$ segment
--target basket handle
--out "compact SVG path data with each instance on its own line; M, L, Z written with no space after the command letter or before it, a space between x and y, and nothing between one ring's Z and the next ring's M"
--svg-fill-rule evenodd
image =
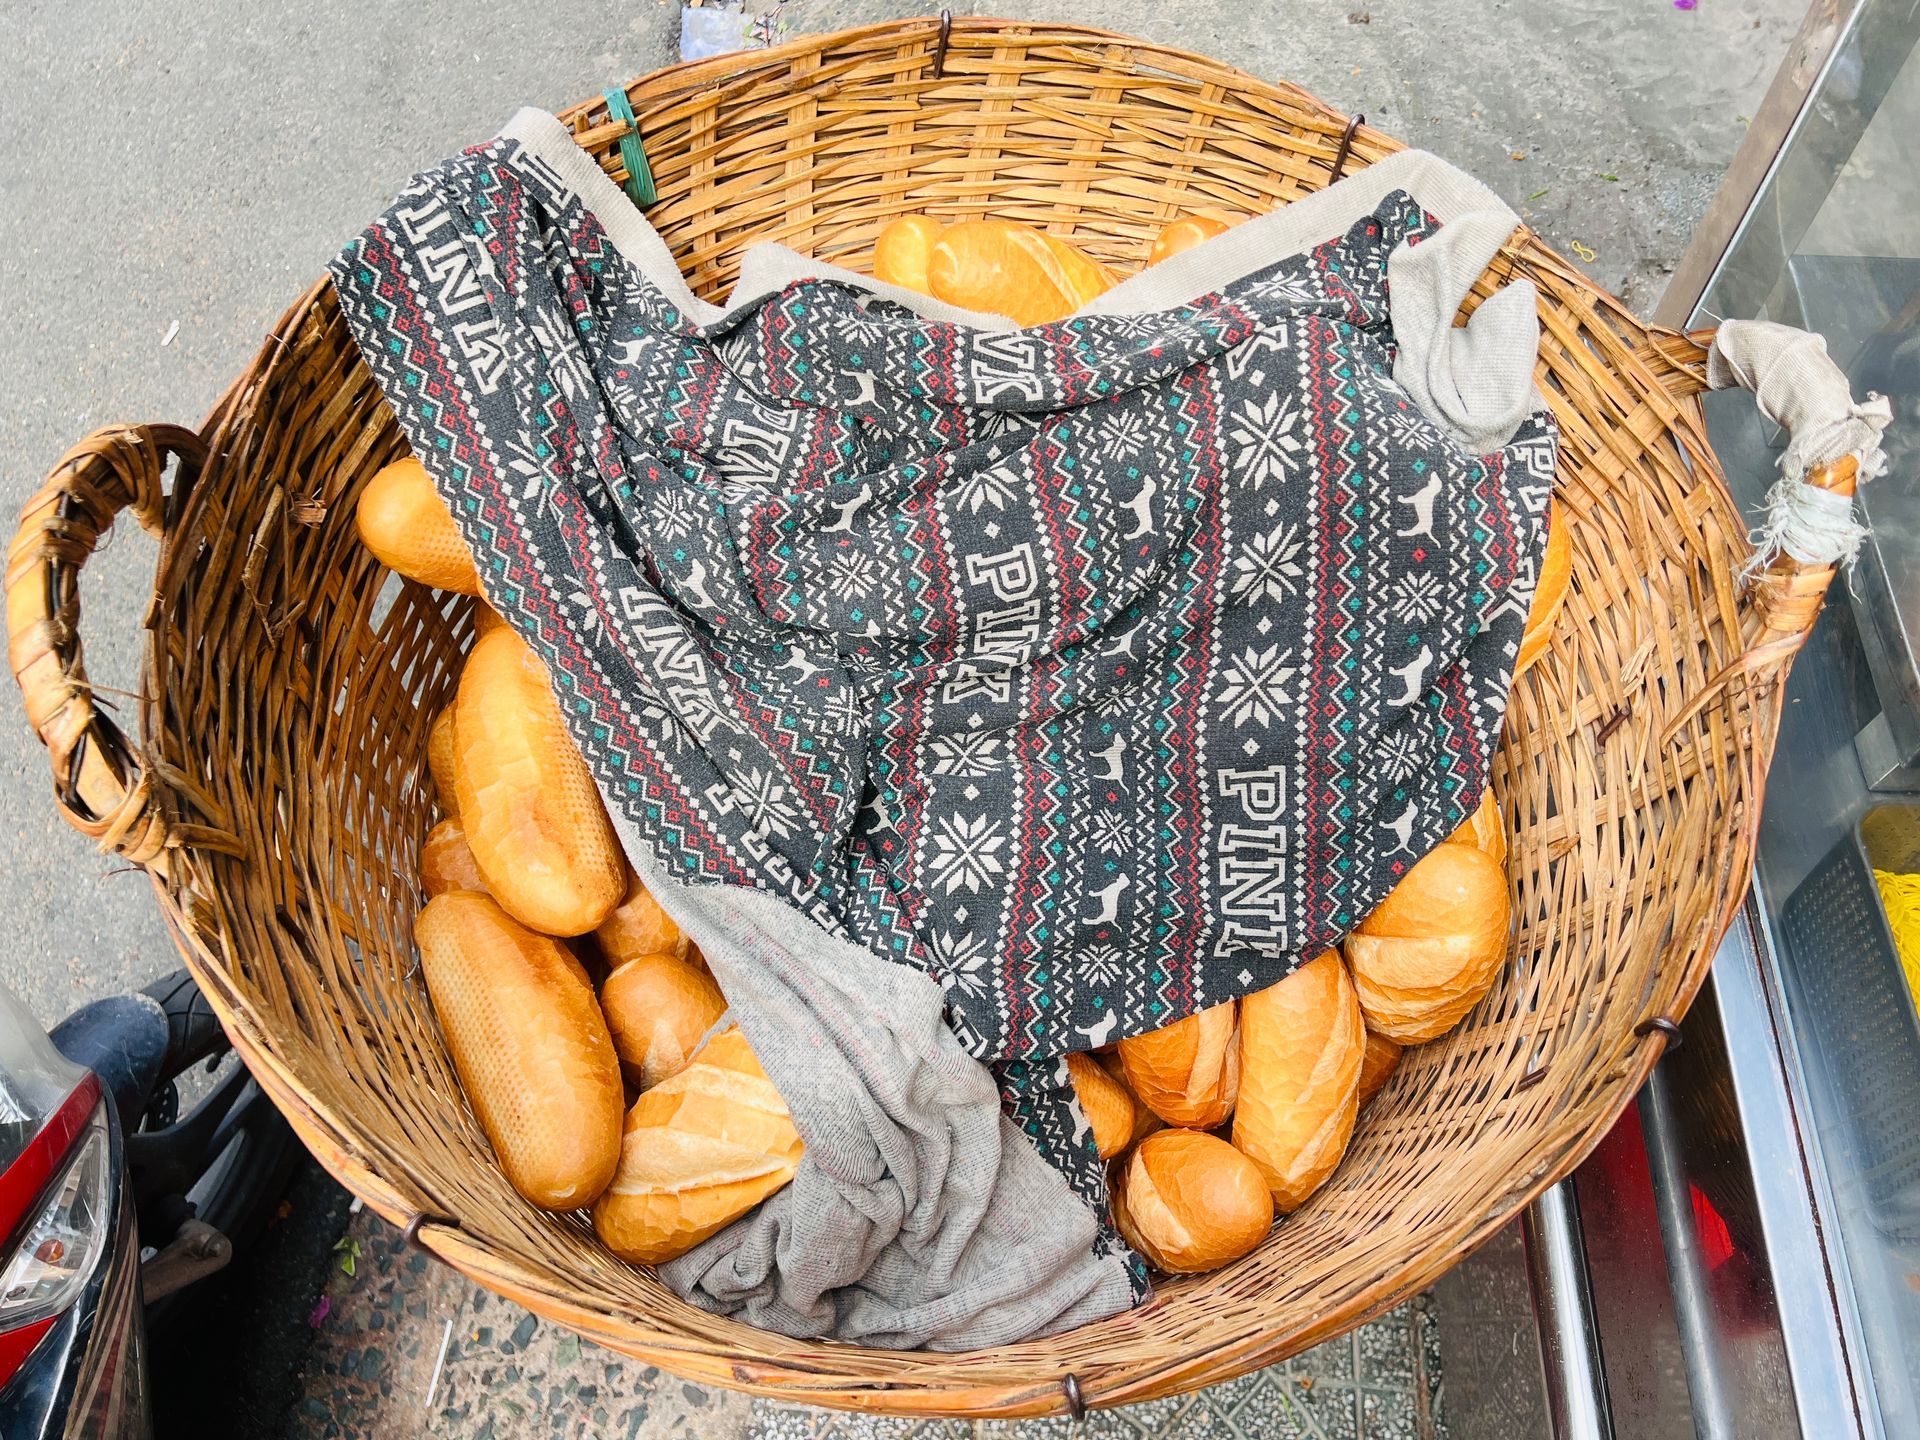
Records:
M22 694L28 720L50 752L55 799L68 822L107 851L145 865L182 840L162 815L147 764L101 707L85 670L79 634L78 574L119 511L129 506L148 533L162 535L167 507L160 480L170 456L180 459L184 484L206 459L206 445L199 434L183 427L122 425L98 429L68 451L24 508L7 556L6 597L10 664Z
M1781 459L1782 478L1768 492L1762 526L1753 536L1759 549L1741 576L1748 585L1742 652L1664 727L1669 739L1737 676L1780 675L1810 634L1835 573L1855 553L1867 533L1854 516L1852 501L1858 484L1883 470L1878 437L1892 416L1887 400L1874 394L1857 403L1820 337L1770 322L1730 321L1715 330L1651 335L1637 353L1668 392L1682 398L1707 390L1737 386L1751 392L1761 413L1786 428L1789 437Z

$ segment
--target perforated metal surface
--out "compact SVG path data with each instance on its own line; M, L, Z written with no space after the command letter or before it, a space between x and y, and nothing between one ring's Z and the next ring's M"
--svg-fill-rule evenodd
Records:
M1805 1005L1795 1008L1801 1023L1813 1032L1815 1063L1842 1103L1847 1123L1831 1137L1857 1172L1872 1222L1890 1237L1920 1241L1920 1025L1872 874L1874 866L1898 872L1920 869L1920 806L1882 805L1871 811L1802 882L1783 908L1780 933L1795 958L1794 975Z

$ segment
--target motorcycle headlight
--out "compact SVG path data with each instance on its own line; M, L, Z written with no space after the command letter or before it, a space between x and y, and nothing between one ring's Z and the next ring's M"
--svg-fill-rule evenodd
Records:
M65 1167L44 1193L45 1198L6 1251L5 1271L0 1271L0 1331L12 1330L64 1311L75 1301L93 1271L109 1233L109 1135L105 1108L98 1105Z

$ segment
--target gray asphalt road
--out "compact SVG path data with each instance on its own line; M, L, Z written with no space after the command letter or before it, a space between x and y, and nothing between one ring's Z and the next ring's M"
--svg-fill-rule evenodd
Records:
M557 106L671 60L679 20L676 0L548 0L531 7L446 0L340 0L322 5L103 0L40 4L9 0L0 12L0 278L0 510L8 521L65 448L95 426L124 421L197 422L334 249L379 210L410 173L488 132L522 102ZM144 878L93 852L53 811L45 752L27 730L13 685L0 698L0 913L7 917L0 976L46 1020L93 996L137 984L177 963ZM85 638L93 678L126 689L137 674L137 628L156 548L132 525L119 529L85 574Z

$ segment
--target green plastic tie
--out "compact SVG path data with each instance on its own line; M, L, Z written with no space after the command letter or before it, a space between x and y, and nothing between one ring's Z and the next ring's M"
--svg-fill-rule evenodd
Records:
M623 188L636 205L643 208L655 202L657 193L640 134L638 120L623 87L611 87L603 91L610 119L627 125L628 131L618 142L620 155L629 173Z

